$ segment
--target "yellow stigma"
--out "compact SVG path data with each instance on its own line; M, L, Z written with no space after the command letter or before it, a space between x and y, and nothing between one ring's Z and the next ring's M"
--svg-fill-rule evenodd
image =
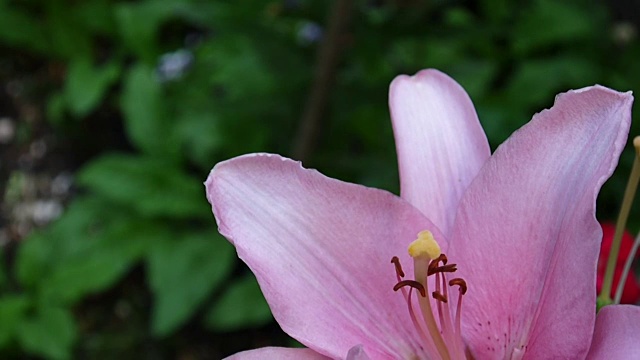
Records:
M440 256L441 250L438 244L430 231L425 230L418 233L418 238L411 243L408 248L409 255L413 258L422 257L426 257L430 259L434 259Z

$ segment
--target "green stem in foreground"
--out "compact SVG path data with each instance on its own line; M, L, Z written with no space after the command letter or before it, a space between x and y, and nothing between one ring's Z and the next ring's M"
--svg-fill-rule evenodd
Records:
M611 292L615 268L619 254L622 236L624 232L630 210L640 178L640 136L634 138L633 143L635 150L635 156L634 161L625 192L620 212L617 219L615 233L607 264L606 272L604 276L602 288L598 298L598 308L612 303Z
M632 264L635 258L637 252L640 247L640 233L635 239L634 244L628 256L623 269L617 289L615 294L614 303L619 304L621 299L624 288L628 275L631 270Z

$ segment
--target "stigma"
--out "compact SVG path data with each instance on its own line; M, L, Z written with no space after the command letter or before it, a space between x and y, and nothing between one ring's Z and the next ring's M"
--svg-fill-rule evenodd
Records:
M420 232L415 240L408 246L408 251L414 262L414 280L406 279L398 257L394 256L391 261L395 267L398 283L393 287L394 291L401 290L407 302L409 313L413 324L424 344L424 349L431 359L467 359L467 355L460 331L460 320L463 296L467 291L467 283L461 278L450 278L457 270L457 264L449 264L446 255L442 253L440 247L430 231L426 230ZM457 286L457 300L454 305L450 298L454 292ZM429 286L429 277L434 281Z

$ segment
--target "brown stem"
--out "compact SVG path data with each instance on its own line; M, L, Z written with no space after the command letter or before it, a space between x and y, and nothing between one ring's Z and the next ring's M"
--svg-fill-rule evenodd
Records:
M344 43L342 36L348 26L353 7L353 0L335 0L331 9L326 32L321 43L317 56L313 84L305 105L298 130L293 144L293 158L304 161L308 159L315 145L320 129L321 120L329 98L330 90L334 82L337 68Z

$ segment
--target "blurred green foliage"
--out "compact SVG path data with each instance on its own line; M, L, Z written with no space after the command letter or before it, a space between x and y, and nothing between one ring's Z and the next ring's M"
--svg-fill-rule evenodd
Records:
M74 357L80 342L90 342L75 309L95 295L122 285L123 279L142 265L145 286L151 294L149 335L159 341L173 336L186 326L202 327L216 334L263 326L273 320L254 279L238 262L232 247L218 234L201 184L214 163L245 152L264 151L289 154L312 78L317 48L322 29L330 4L320 0L232 1L205 2L184 0L142 1L90 0L79 2L60 0L0 1L0 45L10 57L26 56L65 69L60 82L51 81L44 101L49 122L61 134L104 113L114 115L108 121L122 124L129 147L104 150L85 164L75 176L82 191L55 224L32 235L21 244L14 259L0 270L0 352L8 356L24 352L45 358L64 359ZM339 40L346 43L316 149L307 164L331 176L398 192L394 145L387 107L387 86L396 74L413 73L425 67L439 68L459 81L468 90L494 148L539 110L551 106L555 93L598 83L621 90L640 89L640 44L635 33L626 34L602 3L578 0L559 2L548 0L455 2L449 1L357 1L349 32ZM600 200L602 218L613 218L620 199L632 155L626 152L616 177L606 185ZM95 348L88 358L106 351L98 345L85 345L82 349ZM88 139L102 134L86 133Z

